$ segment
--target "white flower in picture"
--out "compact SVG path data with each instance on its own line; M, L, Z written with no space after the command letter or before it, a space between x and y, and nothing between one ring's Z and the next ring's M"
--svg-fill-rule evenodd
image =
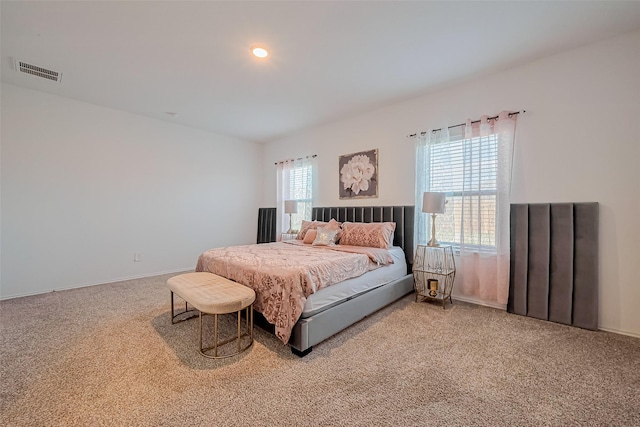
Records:
M356 155L346 164L341 168L341 180L343 183L344 189L350 189L357 195L362 191L368 190L369 186L369 181L372 177L375 171L375 167L370 162L368 157L364 155Z

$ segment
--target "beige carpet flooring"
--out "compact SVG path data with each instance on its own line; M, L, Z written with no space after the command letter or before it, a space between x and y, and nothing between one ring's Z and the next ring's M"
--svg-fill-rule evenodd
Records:
M365 426L547 426L640 426L640 339L603 332L593 332L508 314L502 311L458 302L444 311L440 306L414 302L412 294L322 343L303 359L296 357L273 336L257 328L255 345L244 354L220 361L202 358L197 351L197 319L171 326L166 275L4 301L0 302L1 327L0 394L0 426Z

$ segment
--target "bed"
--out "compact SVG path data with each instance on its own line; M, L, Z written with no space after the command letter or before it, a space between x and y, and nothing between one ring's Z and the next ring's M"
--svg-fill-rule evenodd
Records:
M315 345L405 295L413 290L411 267L413 256L413 206L386 206L382 207L337 207L329 208L317 207L312 209L312 220L328 222L332 219L340 222L363 223L395 223L393 246L387 250L346 246L327 249L303 245L302 241L274 243L215 249L203 253L198 260L197 271L209 271L252 287L258 295L257 316L261 314L273 325L277 337L290 346L294 354L301 356L308 354ZM273 223L259 222L258 236L263 228L273 228ZM325 258L330 258L332 263L341 266L332 270ZM252 267L245 271L237 267L243 265ZM314 277L323 277L322 283ZM278 299L273 298L277 293Z

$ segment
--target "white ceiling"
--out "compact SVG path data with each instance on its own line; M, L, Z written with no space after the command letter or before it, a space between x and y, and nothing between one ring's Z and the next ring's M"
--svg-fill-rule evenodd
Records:
M4 82L253 141L266 142L300 130L424 94L451 83L519 65L555 53L640 28L640 1L562 2L323 2L180 2L15 2L1 1L1 42L2 78ZM56 83L14 71L11 57L63 72L62 83ZM261 42L271 49L268 60L255 60L249 53L249 45ZM167 112L179 113L173 118Z

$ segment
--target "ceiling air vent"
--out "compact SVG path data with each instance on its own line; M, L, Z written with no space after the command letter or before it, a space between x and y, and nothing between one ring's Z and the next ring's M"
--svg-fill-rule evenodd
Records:
M55 71L41 67L31 64L25 62L14 58L15 68L17 71L46 79L57 82L61 82L62 74L61 72Z

